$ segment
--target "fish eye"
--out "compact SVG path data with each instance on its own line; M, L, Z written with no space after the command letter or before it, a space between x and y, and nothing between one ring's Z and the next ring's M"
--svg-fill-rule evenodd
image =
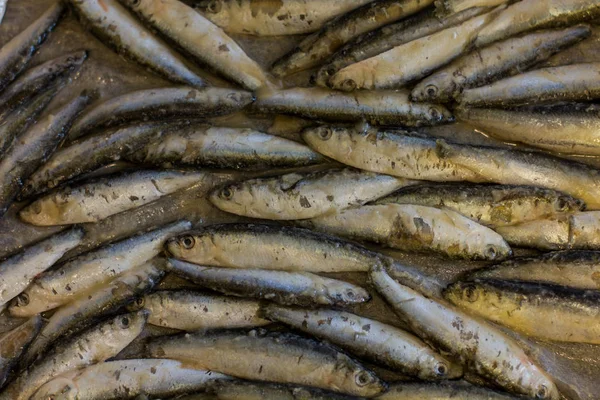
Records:
M436 365L435 370L436 374L439 376L444 376L446 375L448 371L448 367L444 363L440 363Z
M484 254L486 258L492 260L496 258L498 254L498 252L494 246L491 245L486 247Z
M129 327L130 323L130 321L128 317L122 317L117 321L118 325L121 329L125 329Z
M343 90L352 91L356 89L357 87L357 85L355 81L351 79L345 79L341 84L341 89Z
M326 73L328 76L332 76L336 74L337 70L334 66L330 67L326 69Z
M25 293L23 293L19 295L16 300L16 306L19 307L23 307L29 305L30 300L28 295Z
M132 6L136 7L140 5L141 1L142 0L132 0L131 5L132 3Z
M185 249L192 249L195 244L195 240L193 236L189 235L187 235L180 240L180 242Z
M224 199L229 200L233 197L234 192L231 187L226 187L221 190L220 197Z
M442 119L443 115L437 108L433 107L432 106L429 110L429 114L432 120L438 121Z
M207 4L206 9L206 11L212 13L218 13L221 9L221 3L218 1L211 1Z
M323 128L319 130L319 137L323 140L327 140L331 138L333 133L331 129L332 128Z
M348 289L346 292L346 296L350 299L354 299L356 296L355 292L351 289Z
M478 300L479 295L476 289L473 285L468 285L463 291L464 298L468 300L470 302L474 302Z
M575 203L578 210L585 210L586 206L584 201L579 199L575 199Z
M549 393L548 389L545 385L541 385L538 389L536 393L536 398L541 399L546 399Z
M143 307L145 303L145 299L142 297L141 297L135 300L135 302L136 306L141 307Z
M568 202L565 198L559 197L561 198L558 198L555 204L555 207L557 211L566 211L568 208Z
M360 387L362 387L370 383L372 379L368 372L364 371L361 371L356 375L355 380L356 384Z
M438 92L438 88L434 85L427 85L425 88L425 92L427 96L431 98L436 96Z

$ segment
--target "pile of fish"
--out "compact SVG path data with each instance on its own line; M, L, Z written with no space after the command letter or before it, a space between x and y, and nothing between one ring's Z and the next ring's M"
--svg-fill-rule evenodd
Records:
M50 230L44 237L33 237L21 248L0 249L0 400L213 399L518 399L598 398L599 392L573 397L573 384L558 379L526 344L529 340L600 345L600 170L588 161L600 153L600 62L562 64L550 62L567 49L589 40L600 13L598 0L184 0L57 0L0 49L0 219L19 218L21 223ZM169 86L131 91L108 98L92 85L65 101L65 89L73 86L94 53L83 48L37 64L31 61L66 13L134 65L172 82ZM267 70L238 43L240 37L303 35L299 43ZM478 266L450 282L397 258L396 254L421 253L459 265L478 259ZM453 129L457 121L505 144L481 145L427 134ZM246 121L279 120L292 127L292 136L278 130L276 121L269 130L232 123L236 114ZM376 319L367 311L383 299L395 314ZM9 13L19 13L19 0L8 1ZM0 21L8 5L0 0Z

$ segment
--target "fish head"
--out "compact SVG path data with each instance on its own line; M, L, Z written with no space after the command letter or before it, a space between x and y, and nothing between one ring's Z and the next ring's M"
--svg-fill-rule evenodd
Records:
M422 81L414 87L411 93L411 100L419 102L434 102L447 101L451 99L454 91L456 90L456 85L447 72L441 72L431 77Z
M445 298L452 303L460 307L472 309L476 307L478 303L483 303L489 294L483 286L477 283L479 281L458 281L448 286L443 292Z
M584 201L580 199L577 199L569 195L563 194L559 194L554 200L554 209L559 213L569 213L581 211L585 210L586 206Z
M178 259L203 264L208 262L208 260L214 252L214 246L211 235L207 232L203 233L199 233L187 232L189 233L182 234L167 240L166 244L166 248L169 254Z
M455 118L453 114L445 107L441 105L435 105L431 104L426 107L423 107L423 111L421 113L421 120L424 122L420 122L419 125L436 125L441 123L445 123L454 122Z
M333 305L342 305L363 303L370 300L371 296L367 290L359 286L353 285L343 281L329 282L326 287L327 294Z
M303 131L302 136L303 140L313 149L327 156L334 154L349 154L352 150L352 130L344 127L335 127L326 125L307 129Z
M67 374L53 379L41 386L31 398L37 400L75 400L79 398L79 389L74 378L75 378L77 373L71 372Z
M117 353L125 347L139 335L145 326L146 323L149 316L149 311L145 309L125 314L118 315L108 322L103 328L105 332L105 336L110 343L110 347L116 347Z
M27 223L38 226L50 226L57 225L57 221L59 224L62 216L69 211L64 207L65 203L64 201L60 201L59 196L51 195L40 198L21 210L19 213L20 218Z
M512 256L512 250L508 243L499 235L491 235L488 239L488 243L485 243L482 248L478 246L478 249L474 251L479 254L477 258L485 260L496 261L500 261L508 258Z
M204 13L215 14L220 12L222 8L222 3L224 3L220 0L203 0L196 3L195 8L199 10Z
M420 367L418 378L429 381L436 380L456 379L461 377L464 373L462 366L447 359L435 351L422 351L418 357L418 363Z
M212 204L223 211L239 215L246 215L246 209L252 206L255 201L253 194L253 188L252 181L232 183L220 188L218 188L209 194L209 199Z
M352 392L358 393L362 396L371 397L378 395L387 389L387 384L382 380L373 372L359 365L353 369L351 374L348 375L348 385L355 388Z
M143 6L144 1L142 0L121 0L122 3L126 6L130 8L135 11L137 9Z
M46 291L40 287L38 283L34 282L25 291L20 294L9 303L9 307L8 309L10 314L15 317L29 317L42 312L50 310L61 305L60 303L56 303L45 295Z

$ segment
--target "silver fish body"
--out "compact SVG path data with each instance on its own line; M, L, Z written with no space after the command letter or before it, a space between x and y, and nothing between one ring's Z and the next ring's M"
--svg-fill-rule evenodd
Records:
M39 333L43 323L41 315L35 315L17 327L0 335L0 388L2 387L11 373L15 371L15 368L19 361L22 354L28 347L31 342Z
M420 400L424 399L447 400L516 400L519 398L505 393L501 393L485 388L471 385L462 381L447 381L449 382L429 383L421 383L417 382L399 383L390 386L390 389L379 397L379 400Z

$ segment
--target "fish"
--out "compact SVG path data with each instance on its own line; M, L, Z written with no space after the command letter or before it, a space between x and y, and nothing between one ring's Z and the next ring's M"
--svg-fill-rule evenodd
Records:
M41 315L35 315L15 328L0 335L0 389L4 385L10 374L14 372L21 356L28 347L31 342L38 334L42 326L43 322Z
M0 263L0 310L4 309L8 302L23 292L34 279L38 275L49 268L63 256L68 251L79 245L83 237L83 231L77 227L66 232L59 233L37 243L8 258ZM28 316L34 315L34 312Z
M475 7L494 7L508 2L508 0L436 0L434 4L435 4L435 12L438 17L444 17L453 15Z
M69 138L72 140L98 130L135 122L152 121L159 121L171 118L193 117L198 118L228 114L241 110L253 101L253 96L250 92L234 89L210 87L206 88L180 87L168 87L133 91L107 100L89 109L75 122L69 132Z
M435 351L417 337L405 331L384 323L347 312L326 309L312 310L288 308L275 305L266 305L263 309L264 316L276 322L281 322L321 339L343 348L352 354L399 372L425 380L455 379L462 376L462 367L452 362Z
M182 56L177 53L165 42L157 37L140 22L123 6L116 0L69 0L68 2L102 41L110 45L120 53L147 67L171 81L195 87L206 87L206 81L199 76L191 67L187 65Z
M384 391L386 385L375 374L335 348L327 344L292 334L278 333L265 333L251 331L247 333L231 331L209 334L192 333L184 336L155 338L150 339L147 345L147 351L151 357L176 359L199 368L207 369L244 379L303 385L359 396L374 396Z
M57 24L66 8L61 1L56 1L28 27L0 48L0 91L6 88L26 67L34 54Z
M600 295L597 290L584 290L568 288L556 285L522 282L510 282L494 279L478 279L470 282L461 281L453 283L444 292L445 298L455 305L471 313L507 327L523 334L547 340L564 342L600 344L600 311L599 307Z
M216 380L225 381L228 377L220 373L192 368L178 361L165 359L130 359L105 362L89 366L83 369L70 371L49 381L39 388L31 400L65 400L80 399L97 400L110 398L133 399L140 395L169 397L209 388Z
M84 294L87 294L96 287L107 283L116 277L150 260L162 252L164 243L166 239L180 232L190 229L191 225L188 221L179 221L165 226L150 232L129 238L70 259L60 265L55 269L37 277L27 289L13 303L9 308L11 315L20 317L32 315L36 313L50 310L65 304Z
M160 139L149 143L126 158L134 162L162 166L194 166L198 165L208 167L242 169L264 169L282 167L296 167L324 163L326 159L303 144L284 138L267 134L253 129L243 128L233 128L205 125L194 125L190 127L169 132Z
M389 90L373 91L360 91L349 93L318 87L294 88L279 90L262 90L257 93L257 98L252 107L256 112L268 114L290 114L313 119L343 121L364 121L374 124L411 126L423 126L436 125L453 121L454 117L447 108L441 105L410 102L408 91L393 91Z
M135 313L121 314L108 321L99 323L88 330L75 337L67 342L58 344L47 356L21 374L0 393L0 400L28 400L45 383L64 373L104 361L115 356L141 333L147 317L147 311L140 311Z
M512 255L512 249L501 236L491 229L475 222L451 210L408 204L385 204L383 205L370 205L342 210L336 213L325 215L308 220L304 226L323 232L356 240L374 242L404 251L433 252L450 257L459 258L489 260L502 260Z
M209 196L211 203L223 211L247 217L275 220L295 220L312 218L338 211L349 207L361 205L389 194L401 187L414 184L414 181L368 172L349 169L339 169L306 174L291 173L271 178L259 178L233 183L213 191Z
M446 351L475 373L493 382L503 389L516 394L520 394L534 398L558 400L561 396L551 378L530 359L516 341L495 326L478 317L472 316L441 300L435 301L424 296L418 292L396 282L383 268L376 267L370 272L370 277L377 290L387 301L398 315L406 321L414 332L422 339L436 344L441 350Z
M555 67L541 68L503 79L482 87L465 89L457 99L461 106L480 107L507 107L512 106L567 101L587 101L600 98L600 63L584 63Z
M387 51L343 68L330 78L329 84L332 88L347 91L353 91L359 89L386 89L402 87L410 82L421 79L440 67L447 64L469 50L479 31L499 14L501 10L497 8L490 12L472 18L462 23L395 47Z
M257 315L261 306L258 301L208 294L186 290L161 290L144 296L136 305L142 307L150 312L148 323L153 325L187 331L195 331L217 329L249 328L267 325L271 322Z
M65 338L77 333L86 328L103 317L109 316L113 314L124 306L135 301L136 297L142 295L157 285L165 274L164 259L157 258L132 269L111 281L77 297L70 302L57 309L48 320L38 336L34 339L22 358L20 364L26 367L42 357L52 345Z
M474 43L475 47L482 47L493 42L500 40L531 30L548 27L569 25L600 16L600 6L597 2L586 0L572 0L567 2L560 0L523 0L510 5L488 25L480 31Z
M160 32L202 63L209 66L220 74L249 90L255 90L268 83L269 79L258 63L249 57L240 46L219 27L189 6L178 0L122 0L121 2L128 7L145 22Z
M324 2L320 0L285 0L274 2L256 2L252 0L205 0L196 2L195 6L203 15L228 33L261 36L297 35L311 33L317 31L333 18L346 13L373 0L336 0Z
M448 400L517 400L519 397L512 396L506 393L502 393L486 388L472 385L462 381L450 381L446 382L404 382L391 385L389 390L385 393L379 396L378 400L420 400L425 399Z
M275 270L293 272L297 271L308 272L366 272L375 264L381 262L379 255L359 246L335 237L299 228L270 225L234 224L215 225L176 236L167 241L166 248L169 254L178 259L202 265L241 268ZM253 250L253 257L248 257L248 248Z
M590 36L592 31L588 25L579 25L563 29L542 30L497 42L480 49L476 49L470 53L463 56L419 82L410 93L413 101L439 102L447 102L458 96L463 90L485 85L504 77L516 75L538 63Z
M25 181L20 194L20 198L25 199L38 194L44 193L73 178L119 160L141 148L149 142L157 139L167 132L176 129L176 125L159 122L148 122L116 128L72 142L58 150L52 157Z
M91 101L91 94L84 91L60 108L49 113L43 118L33 125L8 147L0 163L0 217L4 214L18 195L23 186L25 180L29 178L56 150L64 138L69 126L82 109Z
M204 171L150 170L138 171L114 174L71 186L65 186L37 199L19 212L20 218L27 223L39 226L50 226L97 222L112 215L147 204L169 194L193 185L207 177Z
M328 60L326 64L321 67L314 78L316 84L320 86L329 86L329 79L342 68L375 56L399 46L412 41L460 24L472 18L491 10L485 7L475 7L442 19L437 18L431 8L427 8L412 16L395 23L384 26L376 30L363 34L343 47Z
M234 296L268 300L282 305L296 305L304 307L311 307L315 305L334 306L344 306L363 303L371 299L369 292L362 287L340 280L324 277L307 272L293 272L256 269L242 269L210 267L194 264L174 259L169 259L168 269L183 278L203 287L220 292L229 296Z
M469 280L484 279L489 279L522 282L529 282L562 286L576 289L589 290L600 290L600 251L572 250L570 251L561 251L548 253L532 257L523 257L512 260L508 260L493 266L476 270L467 276Z
M478 223L493 228L504 226L515 225L523 222L536 220L560 214L567 214L581 211L585 209L585 203L566 194L552 190L529 186L500 185L490 184L446 183L425 183L402 188L396 192L371 203L376 205L391 204L412 204L447 209L457 212Z
M433 0L375 0L351 11L344 15L329 22L318 32L307 37L294 49L273 64L272 73L279 77L281 77L320 65L324 61L347 42L362 34L409 16L423 9L429 5L433 4Z

